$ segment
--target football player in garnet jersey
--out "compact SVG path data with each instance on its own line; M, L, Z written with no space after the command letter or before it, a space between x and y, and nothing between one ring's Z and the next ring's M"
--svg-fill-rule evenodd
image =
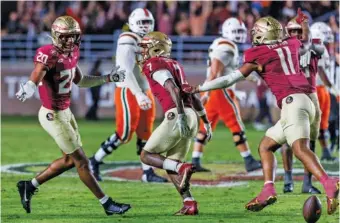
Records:
M261 168L261 163L253 158L247 140L245 132L245 128L240 115L239 108L234 89L234 85L226 89L220 89L204 93L200 99L205 106L209 120L213 123L211 125L214 130L220 118L229 129L233 136L233 140L236 146L244 160L246 171L250 172ZM240 20L235 18L229 18L222 24L222 36L215 39L209 48L209 55L207 73L207 81L213 80L217 77L226 75L239 67L239 52L237 43L245 43L247 36L247 30L244 23ZM203 122L201 122L199 132L196 136L192 155L192 161L195 166L197 172L205 172L210 170L203 168L200 163L200 159L203 154L203 149L206 142L206 136ZM219 103L219 107L215 105Z
M313 86L311 86L299 66L299 59L300 51L307 51L309 43L309 30L307 16L298 9L297 23L301 25L303 31L301 40L295 37L290 37L283 40L283 33L281 24L272 17L263 17L256 21L252 30L252 44L255 46L245 51L244 57L244 63L240 68L229 75L218 78L193 88L189 86L183 86L185 91L194 93L227 87L248 76L251 72L255 71L259 73L276 97L278 106L281 110L281 118L276 124L267 131L259 146L259 151L261 158L265 183L261 193L246 205L246 209L253 211L259 211L268 205L276 202L277 196L274 185L276 162L274 152L283 144L287 142L296 156L304 165L322 184L326 192L328 213L331 214L335 212L338 206L339 180L329 177L321 165L316 155L309 149L310 127L315 117L315 107L309 95L313 92Z
M319 60L322 60L324 54L326 49L324 43L325 37L320 30L311 29L311 43L308 51L301 55L300 62L300 66L310 84L315 88L317 81L317 75L321 81L333 91L330 92L338 92L335 86L331 84L326 74L324 67L320 66ZM319 138L320 144L323 148L323 154L328 154L323 156L330 158L331 156L328 148L322 146L326 144L324 134L325 129L320 129L321 115L325 113L320 110L320 106L317 93L315 91L309 95L316 109L315 118L311 126L310 145L310 149L315 153L315 141L317 140L320 130L320 134ZM281 148L282 153L283 163L285 171L284 180L284 187L283 192L285 193L293 191L292 162L292 151L290 147L286 145ZM286 34L291 37L296 36L300 39L302 38L302 26L296 22L296 18L291 19L285 27L286 31ZM302 189L302 193L321 194L319 190L312 185L312 176L310 172L305 169L305 171ZM324 98L321 94L322 99ZM324 86L322 86L323 90ZM328 91L326 95L327 97ZM328 120L327 116L326 120Z
M32 180L26 181L19 181L17 185L23 207L27 213L31 213L31 198L40 185L48 181L70 169L76 167L81 180L91 191L97 198L102 205L107 215L118 214L122 214L132 207L128 204L122 204L114 201L104 193L89 169L89 161L82 148L82 144L77 123L69 107L71 98L71 88L73 83L81 87L91 87L104 84L108 82L119 82L124 80L125 76L125 70L118 71L118 67L113 69L111 73L107 75L99 77L83 75L77 64L80 57L79 50L79 46L81 38L81 31L78 22L69 16L60 16L53 22L51 31L53 44L43 46L38 49L34 58L35 67L31 74L29 81L20 86L20 90L16 94L17 98L23 102L32 96L38 87L42 106L39 112L39 120L41 125L45 130L55 141L62 152L62 157L54 161L43 171L37 175Z
M122 33L118 38L116 54L116 64L126 71L126 77L123 82L117 83L115 91L116 123L116 128L115 132L102 142L100 147L93 157L90 158L91 167L97 180L101 181L100 166L103 162L104 158L109 155L121 145L128 143L132 138L133 134L137 134L137 140L136 144L137 152L139 156L142 149L151 135L156 112L154 98L150 90L150 87L144 75L142 75L136 59L140 56L140 48L138 45L144 35L154 30L154 18L150 11L144 8L137 8L129 15L128 23L130 31ZM143 173L141 180L144 182L156 182L160 183L167 182L167 179L157 175L151 167L141 162Z
M205 110L198 97L182 92L182 85L187 83L185 75L182 66L176 61L170 58L172 43L168 36L160 32L150 32L144 37L139 45L143 48L142 53L142 70L148 81L152 92L161 105L164 113L164 120L153 132L146 144L141 153L141 161L152 166L166 170L170 178L183 199L184 207L175 214L178 215L194 215L198 214L197 203L191 195L189 182L194 169L194 165L187 163L183 163L190 146L192 138L196 135L198 128L198 113L207 128L208 139L210 139L211 133L211 127L206 115Z

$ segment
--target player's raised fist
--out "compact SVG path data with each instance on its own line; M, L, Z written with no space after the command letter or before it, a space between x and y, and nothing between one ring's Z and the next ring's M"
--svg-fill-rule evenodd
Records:
M298 8L296 21L299 25L300 24L308 20L308 19L307 15L302 12L301 9L302 8Z
M123 70L119 70L120 66L115 67L114 65L111 72L108 76L109 78L109 82L123 82L125 78L125 72L127 71Z

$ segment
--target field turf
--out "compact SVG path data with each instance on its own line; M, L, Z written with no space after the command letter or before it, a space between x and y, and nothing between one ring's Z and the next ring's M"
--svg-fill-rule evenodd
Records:
M154 223L182 222L207 223L227 223L231 222L258 223L304 222L302 215L302 206L308 195L300 195L301 182L295 182L295 190L293 194L282 194L282 181L277 182L276 187L279 197L276 204L256 213L250 212L244 209L244 205L257 194L262 186L263 181L249 181L245 186L231 187L193 187L192 191L195 198L199 203L200 216L172 216L172 214L181 208L181 199L171 184L147 184L139 182L127 182L105 181L100 183L106 193L121 202L130 203L133 208L123 216L106 216L100 204L77 177L59 177L41 186L39 192L32 198L32 213L27 215L21 205L16 186L16 182L22 179L29 179L35 175L22 175L2 173L1 178L1 222L24 223L40 222L45 223L58 223L62 222L69 223L131 222ZM59 157L60 153L53 139L40 127L37 117L2 117L1 134L1 165L20 163L50 162ZM239 153L233 145L231 134L220 124L214 134L212 142L208 145L203 161L205 163L242 163ZM88 122L79 118L78 123L85 151L89 157L95 152L102 141L114 131L113 120L104 120L97 122ZM130 144L121 147L104 161L137 161L134 138ZM257 146L264 133L256 131L247 125L247 138L255 157L258 158ZM317 196L322 200L323 212L319 223L332 223L339 222L339 211L333 216L328 216L326 212L326 202L325 195ZM281 156L277 153L280 168L282 167ZM321 188L320 183L315 183L316 187ZM294 165L301 167L298 160ZM320 147L316 150L320 153ZM188 159L192 158L190 153Z

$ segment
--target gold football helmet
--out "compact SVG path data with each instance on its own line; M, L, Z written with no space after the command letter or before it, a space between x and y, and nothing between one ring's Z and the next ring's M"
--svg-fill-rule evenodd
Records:
M81 36L81 31L80 27L78 23L75 19L70 16L60 16L53 22L51 30L52 39L53 45L59 49L64 52L72 52L75 46L80 44Z
M148 59L152 57L156 57L161 56L166 57L170 57L172 45L172 42L169 37L165 34L161 32L155 31L156 32L151 32L145 35L142 40L138 45L143 48L142 52L142 56L143 58L141 62L143 63Z
M255 22L254 26L251 31L252 39L252 44L254 45L269 44L274 44L281 41L283 37L283 31L282 26L277 20L270 16L266 16L268 17L263 17L259 19Z

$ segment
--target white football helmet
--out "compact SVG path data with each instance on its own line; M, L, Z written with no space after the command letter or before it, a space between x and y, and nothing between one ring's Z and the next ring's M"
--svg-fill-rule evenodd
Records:
M322 22L315 22L310 28L311 34L313 39L320 39L325 43L330 43L334 42L334 36L331 29L326 23Z
M225 20L222 26L222 33L221 31L222 36L237 43L244 43L246 42L247 34L247 30L245 25L241 20L234 18L230 18L226 20Z
M148 9L142 8L137 8L129 15L128 24L131 31L141 36L143 36L150 32L152 32L154 29L154 18L150 11Z

